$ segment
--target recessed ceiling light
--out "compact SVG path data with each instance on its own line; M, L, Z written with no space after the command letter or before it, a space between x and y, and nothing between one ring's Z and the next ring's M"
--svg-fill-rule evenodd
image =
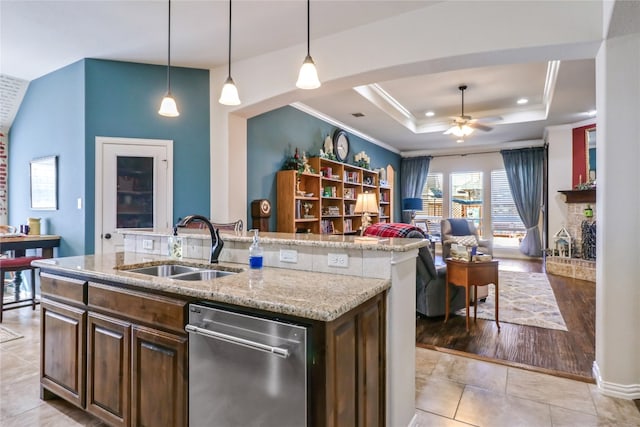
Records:
M528 103L528 99L526 98L521 98L517 100L517 104L522 105L523 105Z
M587 112L588 115L592 117L596 116L597 112L597 110L591 110Z
M436 114L432 111L427 111L425 114L426 117L432 117Z

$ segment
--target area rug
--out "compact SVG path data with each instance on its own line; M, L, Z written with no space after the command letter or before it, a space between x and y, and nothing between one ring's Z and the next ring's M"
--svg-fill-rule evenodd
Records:
M567 331L567 328L548 280L545 273L499 271L499 321L530 326ZM489 320L495 320L495 287L490 284L488 297L485 302L478 305L477 317ZM465 308L457 311L457 315L465 316ZM473 316L473 307L470 307L470 316Z
M0 326L0 343L2 343L10 341L21 338L24 336L11 330L3 326Z

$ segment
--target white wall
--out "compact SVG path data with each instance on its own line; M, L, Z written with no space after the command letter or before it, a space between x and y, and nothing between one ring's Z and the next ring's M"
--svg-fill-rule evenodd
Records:
M547 135L546 140L549 145L549 155L548 208L549 239L559 231L562 226L566 225L568 209L565 200L565 196L557 191L564 190L570 190L572 187L572 130L574 126L556 126L547 128Z

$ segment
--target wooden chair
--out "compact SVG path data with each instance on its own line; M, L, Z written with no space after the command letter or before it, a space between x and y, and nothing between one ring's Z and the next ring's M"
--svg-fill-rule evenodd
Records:
M0 324L2 320L3 311L24 307L31 305L34 311L36 306L35 283L35 271L36 267L31 266L31 262L43 258L36 256L25 256L27 257L9 258L0 259ZM18 278L18 272L30 270L31 274L31 297L27 299L19 299L20 291L19 287L20 281ZM14 278L15 292L15 300L7 303L4 302L5 273L12 272L16 273Z

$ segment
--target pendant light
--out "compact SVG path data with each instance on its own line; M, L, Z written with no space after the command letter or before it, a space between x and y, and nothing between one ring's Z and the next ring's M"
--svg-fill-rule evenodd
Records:
M231 35L232 9L231 0L229 0L229 36L228 59L228 76L223 86L219 100L220 104L232 106L241 104L238 93L237 88L231 76Z
M318 76L314 61L310 55L310 0L307 0L307 55L300 70L296 86L302 89L315 89L321 86Z
M170 59L171 36L171 0L168 0L168 44L167 77L167 92L162 100L160 108L158 114L168 117L175 117L179 116L179 112L175 101L171 94L170 85L170 73L171 63Z

